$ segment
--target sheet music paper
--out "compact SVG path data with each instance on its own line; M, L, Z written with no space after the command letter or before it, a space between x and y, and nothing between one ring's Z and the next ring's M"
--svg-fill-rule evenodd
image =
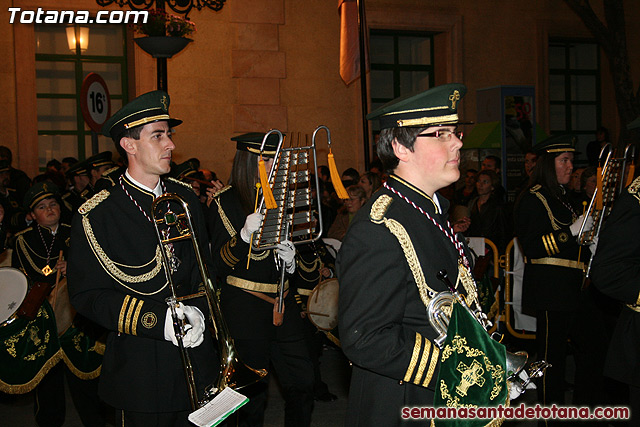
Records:
M199 427L211 427L216 426L234 412L249 401L247 397L228 387L227 387L203 407L189 414L188 420Z

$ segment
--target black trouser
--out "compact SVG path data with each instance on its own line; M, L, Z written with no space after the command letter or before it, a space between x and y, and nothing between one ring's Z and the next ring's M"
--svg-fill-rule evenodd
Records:
M103 405L97 395L98 379L88 380L82 380L76 377L66 366L64 362L60 362L47 373L35 389L34 414L39 427L58 427L63 425L66 412L64 382L66 376L72 400L84 426L91 427L102 427L106 425L103 413Z
M314 382L313 367L304 338L294 340L242 339L234 339L236 348L244 363L255 369L270 369L270 363L273 368L280 384L285 402L285 426L309 426L311 422L311 415L313 408L313 388ZM251 400L238 411L239 420L237 425L256 427L264 425L264 413L266 406L269 374L264 380L253 386L240 390ZM236 425L236 420L229 422L229 425Z
M322 354L325 337L324 333L320 332L307 318L304 322L305 326L305 341L308 347L313 366L314 378L314 396L318 397L329 393L328 385L322 381L320 366L320 358Z

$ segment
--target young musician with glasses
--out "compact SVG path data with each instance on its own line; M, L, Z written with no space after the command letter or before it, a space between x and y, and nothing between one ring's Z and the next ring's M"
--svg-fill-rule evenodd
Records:
M458 180L462 132L458 128L458 103L467 91L462 84L448 84L392 101L370 114L367 118L378 120L382 129L376 150L389 176L383 187L358 211L345 236L337 260L338 279L340 283L339 310L339 331L343 351L353 364L346 425L353 426L385 425L394 426L402 424L401 408L413 406L433 406L440 361L440 349L434 342L439 333L430 325L426 307L437 293L450 290L436 275L445 269L454 284L460 276L465 284L456 285L459 292L466 295L467 303L472 306L478 301L475 284L469 282L471 268L466 247L448 222L449 202L437 192Z

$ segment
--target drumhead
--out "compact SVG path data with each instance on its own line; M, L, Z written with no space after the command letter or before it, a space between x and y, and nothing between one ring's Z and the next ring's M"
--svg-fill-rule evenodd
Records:
M16 312L22 303L28 291L28 283L27 278L20 270L10 267L0 267L0 323L5 323Z
M307 315L310 321L320 330L329 331L334 329L338 324L338 305L339 285L337 279L333 278L319 283L312 291L307 302Z

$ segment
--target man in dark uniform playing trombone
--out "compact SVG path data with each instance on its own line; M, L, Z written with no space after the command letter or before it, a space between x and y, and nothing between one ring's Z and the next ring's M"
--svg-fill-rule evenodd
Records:
M68 262L68 280L72 303L79 312L109 330L98 394L103 400L117 409L117 422L127 426L188 426L189 394L170 312L164 299L171 295L167 274L172 274L178 296L194 294L202 281L191 241L175 242L169 254L170 266L164 265L161 246L157 240L152 209L154 199L164 193L176 193L189 204L198 236L206 238L206 227L198 200L190 188L174 180L159 178L170 171L171 154L175 146L171 138L172 128L182 122L169 117L169 95L162 91L153 91L136 98L113 115L103 126L103 133L113 139L119 153L128 160L128 168L112 188L101 191L80 207L72 225L71 247ZM200 391L214 380L218 362L210 335L205 331L205 318L193 299L177 308L190 325L183 339L193 365L197 387ZM200 251L208 261L210 257L207 245L202 245Z

